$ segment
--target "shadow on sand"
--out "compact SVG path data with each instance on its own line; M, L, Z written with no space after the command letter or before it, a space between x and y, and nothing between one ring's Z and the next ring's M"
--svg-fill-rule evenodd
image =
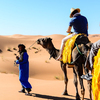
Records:
M47 95L40 94L34 93L32 93L33 97L36 97L44 99L48 99L49 100L49 99L56 100L75 100L77 99L73 99L66 97L59 97ZM67 96L71 97L75 97L76 96L70 95ZM85 100L90 100L86 98L85 98Z

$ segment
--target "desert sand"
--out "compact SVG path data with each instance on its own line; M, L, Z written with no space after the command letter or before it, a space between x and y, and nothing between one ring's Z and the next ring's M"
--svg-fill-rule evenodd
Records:
M42 36L38 35L36 36L24 35L14 34L16 35L6 36L0 36L0 48L2 51L2 53L0 53L0 100L75 100L75 88L73 82L73 73L71 68L67 68L69 82L68 85L68 90L69 96L63 96L62 93L64 89L63 74L63 73L60 67L60 63L59 61L55 61L52 57L50 61L49 59L50 55L48 54L46 50L41 47L41 46L36 44L31 47L27 50L29 55L30 71L30 76L29 80L33 87L32 91L33 95L34 96L28 97L30 96L25 96L25 94L21 94L17 92L21 89L21 86L18 77L18 67L14 66L15 55L14 55L15 53L18 54L18 50L17 45L20 43L22 43L26 45L26 49L27 48L39 38L47 37L51 37L55 47L58 49L60 48L61 41L65 36L66 35L53 34L55 35L46 36ZM95 42L100 39L100 35L96 34L94 35L89 35L89 37L90 41ZM86 81L84 81L85 88L86 92L85 94L85 98L89 98L89 95ZM80 94L80 87L78 83L79 91Z

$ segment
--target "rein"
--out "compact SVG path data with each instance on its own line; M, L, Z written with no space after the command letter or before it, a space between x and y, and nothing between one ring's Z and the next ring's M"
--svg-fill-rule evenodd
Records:
M26 49L27 50L34 45L37 41L36 40L33 44Z
M78 52L81 54L79 55L83 55L81 51L80 51L78 46L76 42L75 44L76 45Z

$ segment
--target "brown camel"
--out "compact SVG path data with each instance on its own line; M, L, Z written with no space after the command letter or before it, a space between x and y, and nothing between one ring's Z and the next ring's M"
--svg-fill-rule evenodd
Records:
M80 100L80 95L79 97L78 89L77 84L78 86L77 75L78 75L81 88L82 100L84 100L85 89L83 83L83 79L81 79L81 75L83 75L83 67L85 71L86 74L88 71L85 67L82 66L84 66L87 55L89 53L91 44L87 37L83 35L79 35L81 36L78 36L75 42L78 46L79 49L82 54L82 55L80 54L76 46L76 44L74 47L72 51L72 55L73 67L74 65L73 69L74 79L74 83L76 90L76 100ZM50 59L52 57L56 60L59 55L60 51L61 50L56 49L53 44L52 41L52 39L50 38L41 38L37 40L37 44L41 45L41 46L47 50L50 55ZM68 79L67 74L66 65L69 66L68 64L64 64L61 60L60 63L61 61L61 66L62 70L64 73L65 91L64 89L63 95L68 95L67 89ZM91 82L88 82L89 87L89 91L90 95L89 93L90 97L90 100L92 100L91 91L91 85L90 87L91 83L90 85Z

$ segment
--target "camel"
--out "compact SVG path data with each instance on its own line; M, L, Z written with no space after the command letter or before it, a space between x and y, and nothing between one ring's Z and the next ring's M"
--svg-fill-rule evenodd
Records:
M74 79L74 83L76 90L76 100L80 100L80 95L79 97L78 89L77 84L78 86L77 75L78 75L81 88L81 90L82 100L84 100L85 89L83 83L83 78L82 80L81 75L83 75L83 67L84 69L86 74L87 72L88 74L88 69L84 67L82 66L84 66L85 62L85 61L90 50L91 44L91 43L87 37L83 35L79 35L81 36L78 36L75 42L75 44L76 42L80 51L80 53L81 51L83 55L80 54L76 46L76 44L74 47L72 51L72 56L73 64L71 65L75 66L71 69L73 69ZM37 40L37 44L41 45L43 48L47 50L50 55L50 60L52 57L56 60L59 55L60 51L60 50L55 48L52 42L52 39L48 37L44 38L41 38ZM68 95L67 87L68 81L66 66L66 65L69 66L68 64L64 64L61 60L60 63L61 61L61 68L64 74L65 89L64 90L63 95ZM89 92L90 100L92 100L91 89L91 82L88 82L89 90Z

